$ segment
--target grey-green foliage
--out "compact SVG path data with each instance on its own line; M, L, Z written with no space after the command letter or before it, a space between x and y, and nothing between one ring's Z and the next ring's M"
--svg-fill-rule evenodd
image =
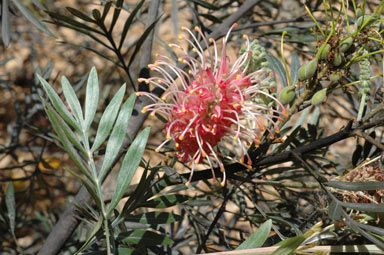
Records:
M360 70L360 75L359 77L361 86L359 90L360 94L367 94L369 91L371 85L370 78L371 75L370 70L370 63L368 58L364 58L359 62ZM368 51L364 51L363 54L366 54L367 52Z

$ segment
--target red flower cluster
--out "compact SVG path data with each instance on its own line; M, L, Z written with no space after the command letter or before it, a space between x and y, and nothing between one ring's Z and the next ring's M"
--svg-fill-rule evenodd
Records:
M151 115L158 113L162 114L168 121L164 129L166 140L155 150L159 151L166 143L173 141L179 159L190 164L192 171L191 176L186 185L189 185L196 164L207 162L212 170L217 164L223 173L222 185L225 185L225 169L221 158L228 158L244 164L244 157L247 156L247 167L251 168L252 163L247 153L247 148L252 141L257 146L260 142L260 135L267 129L272 137L279 132L275 119L286 115L284 106L275 98L265 91L265 87L261 86L271 77L265 77L265 71L262 70L247 72L251 54L248 37L244 36L247 43L247 49L231 66L226 51L226 46L230 32L237 24L233 24L223 41L221 60L218 56L216 42L210 37L209 42L213 44L214 52L209 48L207 39L197 26L195 29L207 46L208 56L207 58L198 40L190 30L184 27L182 29L188 32L192 40L180 35L179 40L187 40L199 57L194 59L184 50L185 55L178 59L189 67L188 73L171 63L167 57L157 54L162 59L149 66L151 70L159 72L162 76L139 80L162 88L166 91L162 97L158 98L152 94L145 92L138 92L137 95L144 95L152 98L157 102L143 108L142 112L151 111ZM231 138L240 150L240 159L229 157L218 152L217 147L218 143L227 137ZM261 95L275 102L280 111L252 102L253 98ZM178 78L180 86L173 77L173 73ZM182 48L175 44L170 44L170 47ZM272 124L273 130L269 128Z

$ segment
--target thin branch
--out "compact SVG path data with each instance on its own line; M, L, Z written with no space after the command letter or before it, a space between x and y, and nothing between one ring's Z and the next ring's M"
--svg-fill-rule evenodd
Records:
M359 130L356 130L355 134L361 137L370 143L374 145L381 150L384 151L384 144L381 143L377 141L372 137L367 134L363 131Z

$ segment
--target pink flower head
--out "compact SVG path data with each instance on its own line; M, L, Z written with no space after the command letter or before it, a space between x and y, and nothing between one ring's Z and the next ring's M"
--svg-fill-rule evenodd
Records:
M150 65L150 69L158 72L163 77L140 78L139 82L144 81L166 90L161 98L147 92L140 92L136 94L148 96L159 102L145 106L141 112L151 111L151 115L158 113L164 116L168 122L163 131L166 135L166 139L155 151L159 151L166 143L173 141L177 157L182 161L190 164L192 171L186 186L190 185L195 165L204 162L208 163L212 170L214 181L215 177L213 168L218 165L223 173L222 185L225 185L225 168L220 158L225 158L239 162L251 169L251 160L247 152L248 146L253 142L257 147L260 143L260 136L267 129L272 139L279 130L276 121L286 114L285 108L278 100L268 93L268 87L261 85L271 78L262 70L249 72L248 68L251 57L250 44L247 36L243 36L246 41L246 50L232 64L226 52L226 47L230 32L238 24L234 24L223 40L221 59L218 58L218 52L216 42L211 38L207 40L199 27L194 28L205 44L208 52L206 56L198 39L188 28L181 28L189 34L192 39L180 35L179 40L186 40L192 47L198 58L191 57L180 45L172 44L168 46L183 50L185 55L179 58L179 62L183 63L189 68L188 73L171 62L166 56L157 54L161 59ZM225 138L230 138L231 143L239 149L240 153L239 159L220 154L216 145ZM252 99L259 96L269 98L280 110L254 103ZM213 52L210 48L208 41L213 45ZM173 77L178 77L180 86ZM248 157L245 165L243 157Z

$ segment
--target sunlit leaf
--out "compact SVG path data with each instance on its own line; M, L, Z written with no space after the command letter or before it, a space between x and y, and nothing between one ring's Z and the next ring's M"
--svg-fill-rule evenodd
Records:
M123 105L121 109L107 144L105 156L104 160L99 176L99 180L103 180L113 162L116 158L120 150L125 137L129 119L130 119L136 97L134 92L126 101Z
M118 237L120 240L128 244L132 244L148 246L163 245L168 245L173 243L173 240L172 240L164 235L159 234L151 231L143 230L135 230L133 231L120 233Z
M99 98L99 84L97 75L95 67L92 67L91 71L88 78L86 92L85 104L84 123L84 129L87 134L88 131L90 126L93 121L97 109Z
M131 181L142 158L149 134L151 128L147 127L137 136L130 146L123 160L117 180L116 188L114 193L112 199L110 206L107 213L110 214L117 205L123 196Z
M126 85L124 84L114 96L111 101L106 108L101 118L96 135L96 137L93 145L91 149L92 151L96 151L99 147L105 140L109 134L115 122L119 109L125 93Z
M236 250L242 250L247 249L258 248L262 246L268 237L270 233L272 224L272 220L268 220L260 226L257 230L257 231L252 234L247 240L240 244L241 245L236 248Z

